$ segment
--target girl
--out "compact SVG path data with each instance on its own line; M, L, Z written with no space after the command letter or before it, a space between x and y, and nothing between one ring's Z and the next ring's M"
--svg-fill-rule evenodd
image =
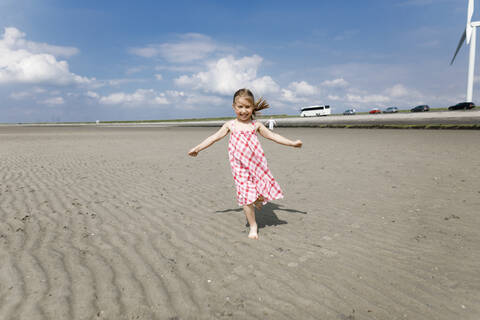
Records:
M265 156L256 134L257 130L264 137L283 145L297 147L302 147L302 140L292 141L267 129L262 123L253 120L256 112L269 107L268 103L262 98L255 102L252 92L247 89L240 89L234 94L232 106L236 114L236 119L226 122L218 131L190 150L188 154L194 157L202 150L207 148L224 137L230 132L230 137L228 150L231 167L236 187L238 204L243 207L250 229L248 237L252 239L258 239L258 230L255 218L255 207L260 208L269 201L283 198L282 191L268 168Z

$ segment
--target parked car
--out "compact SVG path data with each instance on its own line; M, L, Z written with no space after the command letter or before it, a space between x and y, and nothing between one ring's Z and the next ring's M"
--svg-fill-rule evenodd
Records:
M381 112L382 111L378 108L374 108L368 112L370 113L368 114L380 114Z
M396 107L390 107L386 108L383 112L384 113L396 113L398 112L398 108Z
M475 107L475 104L472 102L462 102L455 105L449 107L448 110L458 110L465 109L463 110L471 109Z
M426 112L430 110L429 106L427 105L420 105L415 107L410 110L412 112Z
M354 109L348 109L344 111L343 115L354 115L356 114L356 110Z

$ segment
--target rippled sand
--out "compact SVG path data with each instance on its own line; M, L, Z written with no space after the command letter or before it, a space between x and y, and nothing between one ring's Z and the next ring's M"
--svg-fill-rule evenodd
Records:
M304 140L304 149L293 149L262 140L271 170L284 190L285 199L267 205L257 215L260 227L260 241L248 240L244 213L236 204L225 139L193 158L185 156L188 149L213 132L215 128L75 128L0 127L0 319L433 319L477 319L480 312L480 131L373 130L286 128L277 130L283 135Z

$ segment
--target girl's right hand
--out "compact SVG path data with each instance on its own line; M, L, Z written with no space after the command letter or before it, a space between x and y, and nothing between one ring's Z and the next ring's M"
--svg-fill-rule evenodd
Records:
M196 148L197 147L193 148L188 152L188 155L193 156L191 157L196 157L198 154L198 152Z

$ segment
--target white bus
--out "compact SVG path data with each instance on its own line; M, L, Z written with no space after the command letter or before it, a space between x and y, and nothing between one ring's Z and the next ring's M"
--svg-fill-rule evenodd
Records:
M326 116L331 114L331 110L329 105L314 105L316 106L311 106L302 108L300 116L303 117L323 116Z

